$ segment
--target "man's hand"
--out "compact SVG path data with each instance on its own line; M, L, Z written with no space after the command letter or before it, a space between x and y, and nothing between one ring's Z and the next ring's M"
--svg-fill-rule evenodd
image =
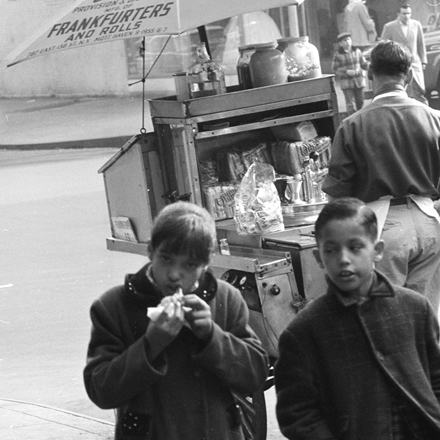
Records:
M192 309L189 311L185 312L185 317L196 337L204 341L207 341L211 338L213 326L210 307L203 299L194 294L189 294L184 296L183 303L184 306Z

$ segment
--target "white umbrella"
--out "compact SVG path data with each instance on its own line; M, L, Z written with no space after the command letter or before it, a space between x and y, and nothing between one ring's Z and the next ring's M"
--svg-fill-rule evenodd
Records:
M304 0L175 0L171 1L163 0L72 0L71 4L35 34L19 46L7 56L7 65L11 66L18 63L41 55L83 46L134 37L146 37L156 35L178 35L184 32L212 22L249 12L284 6L301 4Z

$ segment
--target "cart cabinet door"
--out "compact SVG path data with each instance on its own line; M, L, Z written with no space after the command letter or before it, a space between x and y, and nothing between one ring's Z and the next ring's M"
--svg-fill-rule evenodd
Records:
M165 205L166 201L163 197L165 192L163 170L161 163L156 133L146 133L134 136L105 164L101 168L98 172L103 174L112 234L112 238L106 241L109 249L136 253L145 254L145 244L149 238L153 220L156 215Z

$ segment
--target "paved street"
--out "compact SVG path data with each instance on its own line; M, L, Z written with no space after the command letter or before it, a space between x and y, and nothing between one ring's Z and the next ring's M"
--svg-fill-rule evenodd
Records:
M0 397L49 406L112 421L113 413L99 410L90 403L83 388L81 378L90 326L88 312L91 301L110 286L120 282L124 273L142 264L141 257L106 251L105 238L109 231L102 175L97 174L98 168L113 154L115 150L67 150L63 151L40 151L34 152L0 151L0 241L2 247L0 281L0 348L1 358L0 362L2 379ZM13 436L1 434L8 427L6 417L0 419L0 438L29 439L12 430ZM44 440L50 437L35 437Z
M113 412L99 410L87 398L82 382L82 375L90 327L88 312L91 301L109 287L121 282L125 273L135 270L145 261L141 256L106 251L105 240L110 230L102 176L96 172L117 150L101 148L81 150L0 151L0 241L2 248L0 259L0 368L2 379L0 387L0 438L10 440L111 439ZM267 394L269 422L268 440L282 440L274 416L274 393L272 388ZM20 414L35 421L35 426L23 426L20 422ZM91 431L88 418L96 420ZM67 434L61 438L60 432Z

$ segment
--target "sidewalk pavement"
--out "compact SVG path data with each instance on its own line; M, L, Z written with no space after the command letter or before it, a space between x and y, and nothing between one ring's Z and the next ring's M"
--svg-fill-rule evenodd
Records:
M145 103L143 117L142 96L138 94L133 96L68 98L22 98L0 99L0 149L23 149L94 148L100 147L113 148L121 148L127 140L140 132L144 126L148 133L153 130L149 109L148 99ZM338 85L336 89L338 98L339 112L345 113L345 100Z
M145 104L144 123L142 119L142 98L140 94L135 96L110 97L64 98L30 98L0 99L0 149L44 149L67 148L94 148L98 147L121 148L128 139L140 132L141 128L145 127L147 131L152 131L148 100Z
M0 438L12 440L112 440L113 436L114 424L106 421L96 419L83 415L56 408L26 402L4 399L0 399Z

